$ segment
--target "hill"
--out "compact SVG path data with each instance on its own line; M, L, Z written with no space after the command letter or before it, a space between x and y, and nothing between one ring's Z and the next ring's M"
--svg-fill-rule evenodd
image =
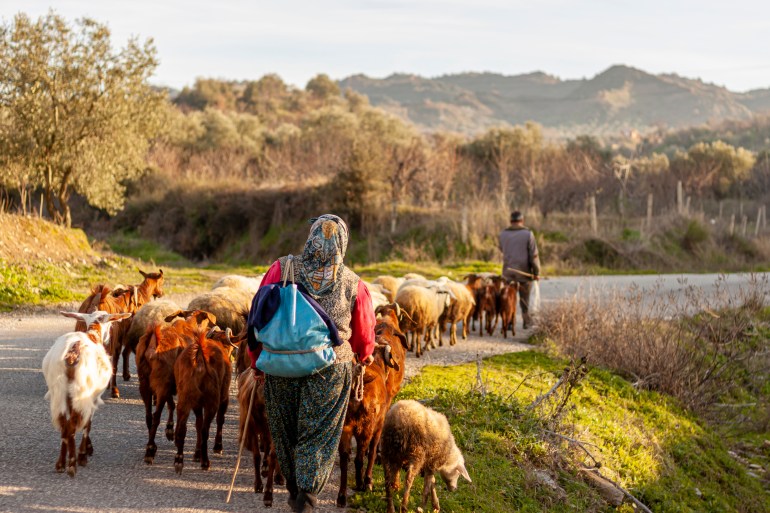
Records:
M729 120L748 120L756 114L770 110L770 88L735 94L725 88L672 74L655 75L627 66L615 65L589 79L565 80L540 72L511 76L492 73L466 73L427 78L414 75L395 74L380 80L358 74L341 80L338 85L368 96L371 103L411 121L426 131L449 131L474 134L492 126L507 124L514 125L534 121L551 130L553 135L570 136L582 133L605 135L634 130L644 133L661 127L677 129Z

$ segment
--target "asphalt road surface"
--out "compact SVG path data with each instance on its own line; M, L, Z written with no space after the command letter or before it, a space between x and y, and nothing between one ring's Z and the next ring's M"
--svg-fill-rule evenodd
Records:
M0 478L0 511L25 513L38 512L223 512L264 511L260 494L253 494L253 471L250 454L245 452L231 503L225 505L225 498L235 464L238 405L233 391L224 429L224 455L211 455L211 470L203 471L192 462L195 432L193 419L189 421L184 472L178 476L172 467L176 447L163 436L163 422L156 438L158 449L154 466L143 462L147 432L133 364L133 379L126 383L119 379L121 399L107 399L94 417L92 439L95 450L86 467L80 467L74 479L54 471L59 449L59 434L51 424L45 384L40 368L44 355L57 337L73 328L73 321L51 313L33 315L0 314ZM473 336L451 348L445 347L429 352L423 359L408 358L407 374L413 376L425 364L447 365L475 360L477 353L482 356L528 349L520 329L518 337L504 341L500 336L480 338ZM668 291L683 287L680 276L639 276L633 277L561 278L542 281L543 302L552 301L588 287L603 291L636 283L649 286L662 279L662 290ZM320 511L341 511L333 505L339 483L336 469L322 495ZM689 275L688 284L707 288L713 285L717 275ZM285 488L276 486L273 511L288 511ZM727 279L732 291L740 289L748 278L744 275L733 275Z

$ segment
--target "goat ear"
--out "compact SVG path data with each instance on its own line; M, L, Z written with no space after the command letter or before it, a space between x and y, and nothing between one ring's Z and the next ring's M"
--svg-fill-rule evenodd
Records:
M100 324L104 323L117 321L131 317L133 314L129 312L124 312L120 313L114 313L100 316L97 320Z
M78 320L83 321L83 314L75 312L68 312L60 311L60 314L66 317L73 318Z
M163 270L161 269L159 269L159 273L162 278L163 275Z
M466 479L469 483L473 483L465 467L464 463L463 462L458 468L462 477Z
M146 279L147 278L147 274L143 271L141 269L137 269L140 274Z
M187 314L187 312L180 310L177 311L169 315L164 318L164 321L168 323L172 322L175 318L180 317L185 317Z
M404 349L408 349L408 343L406 337L403 333L396 333L395 335L399 338Z

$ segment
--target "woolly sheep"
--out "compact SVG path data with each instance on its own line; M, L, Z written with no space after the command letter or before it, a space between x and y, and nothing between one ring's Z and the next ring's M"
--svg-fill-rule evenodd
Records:
M88 455L94 454L90 436L92 415L102 403L101 396L108 385L112 374L112 365L104 346L109 340L111 323L130 317L131 313L109 313L99 310L90 314L70 312L60 312L65 316L83 321L87 328L86 332L69 332L57 338L43 359L42 370L48 389L45 398L49 400L52 423L61 433L61 451L55 467L57 472L63 472L65 468L71 477L75 477L77 465L86 466ZM75 444L76 431L84 431L76 461Z
M179 305L168 299L160 299L144 304L136 313L133 318L129 329L125 339L125 344L129 347L131 351L135 352L140 338L144 335L147 330L156 325L165 325L169 324L164 319L168 316L182 310Z
M254 295L244 289L229 287L219 287L211 291L204 293L191 300L188 306L188 310L201 310L210 312L216 316L218 326L223 330L230 328L234 334L238 334L245 329L246 322Z
M400 510L406 513L408 505L410 490L414 479L419 473L424 472L424 487L422 497L422 507L425 508L428 496L432 498L433 511L439 511L439 502L435 488L435 473L439 473L444 480L449 491L455 491L459 476L464 477L468 482L472 482L466 469L463 456L456 444L448 422L445 416L413 400L402 400L393 405L386 415L381 438L382 462L385 475L387 507L388 513L395 513L392 491L400 487L399 473L402 468L406 468L405 487Z
M449 304L450 298L448 294L440 293L434 290L418 286L407 286L399 289L396 300L404 314L401 320L403 333L412 334L410 347L414 344L415 355L419 357L422 353L422 341L426 334L430 334L433 329L437 326L440 315Z
M257 292L264 275L258 275L254 277L248 277L240 275L227 275L222 277L212 286L212 290L223 287L237 288L246 290L252 294L252 298Z
M389 302L385 294L384 295L385 289L381 285L369 283L365 281L362 281L370 293L372 305L373 310L375 310L380 306L388 304Z
M425 280L426 278L422 275L415 273L408 273L404 275L403 279L405 280L409 280L416 279Z
M450 345L455 345L457 341L456 329L459 322L463 322L462 334L463 340L467 339L468 331L468 325L475 303L475 299L469 289L463 284L450 280L446 277L441 277L438 281L451 291L452 298L449 306L445 311L439 325L439 337L441 337L441 333L446 322L450 322Z
M398 278L386 275L382 275L374 279L372 283L380 286L385 290L381 290L391 304L394 302L399 287L404 282L404 278Z

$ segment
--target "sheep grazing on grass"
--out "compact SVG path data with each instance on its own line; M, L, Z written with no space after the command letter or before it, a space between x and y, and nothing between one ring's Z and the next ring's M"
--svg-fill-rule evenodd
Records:
M204 293L191 300L188 306L188 310L201 310L210 312L216 316L218 326L223 330L229 328L234 333L240 333L245 329L254 294L244 289L229 287L219 287L211 291Z
M264 275L258 275L254 277L248 277L240 275L225 275L215 282L211 289L214 290L223 287L236 288L248 291L252 296L256 294L259 288L261 282Z
M424 476L424 485L422 497L422 508L426 507L428 496L432 499L433 511L439 512L439 502L435 487L435 473L439 473L444 480L449 491L455 491L459 476L464 477L468 482L472 482L464 463L464 459L456 444L445 416L412 400L401 400L391 407L385 418L381 439L382 461L385 477L387 513L395 513L393 491L400 488L400 469L406 468L404 495L401 502L400 513L407 513L410 491L415 477L422 472Z
M110 323L131 317L130 313L108 313L100 310L89 314L61 312L64 316L80 320L86 324L87 328L86 332L69 332L57 338L43 360L42 369L48 389L46 397L49 401L53 425L61 431L61 448L59 457L55 467L57 472L62 472L66 469L71 478L75 476L77 465L86 466L88 456L93 455L93 446L90 439L90 433L92 417L98 406L102 404L101 395L108 385L112 374L110 360L103 345L109 341ZM76 459L75 439L76 431L84 431Z

